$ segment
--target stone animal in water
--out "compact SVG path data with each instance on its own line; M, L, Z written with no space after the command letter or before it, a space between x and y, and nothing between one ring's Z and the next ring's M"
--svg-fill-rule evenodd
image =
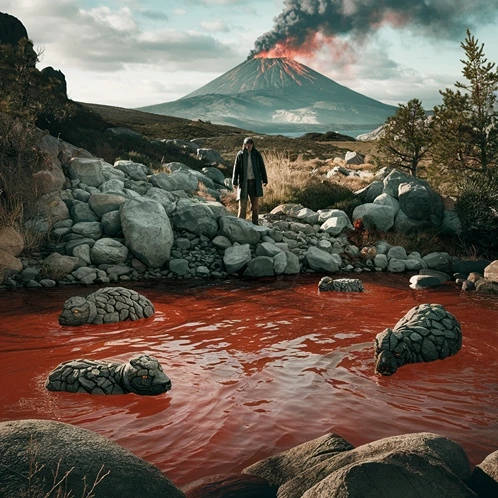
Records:
M85 297L76 296L70 298L64 303L63 310L59 317L59 321L60 325L77 326L87 324L105 324L128 320L136 320L151 317L154 313L154 307L150 300L143 296L132 290L121 287L108 287L102 288L91 294Z
M423 304L413 308L397 323L393 329L388 328L376 336L374 350L375 369L376 373L388 376L394 374L399 367L411 363L434 361L438 359L443 359L456 354L462 347L462 334L460 324L452 314L446 311L442 305L436 304Z
M363 283L358 279L335 279L335 280L330 277L326 276L321 279L318 285L319 291L326 291L349 292L364 292Z
M164 372L157 359L152 356L142 354L131 358L127 363L120 363L82 359L63 362L50 373L46 383L46 389L53 391L65 391L75 393L104 394L106 395L134 393L140 395L157 395L169 391L171 387L171 381Z

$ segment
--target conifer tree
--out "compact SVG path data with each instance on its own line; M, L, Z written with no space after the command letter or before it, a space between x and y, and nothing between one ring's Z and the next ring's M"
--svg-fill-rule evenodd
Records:
M498 85L498 71L493 62L488 62L484 54L484 44L479 45L479 41L467 29L467 38L460 44L465 53L465 59L461 60L463 67L462 73L467 82L455 82L456 90L448 89L440 92L443 98L443 104L435 107L433 123L435 145L433 152L434 163L444 172L467 172L486 173L498 163L498 129L496 125L498 114L496 108Z
M419 99L412 99L406 105L400 104L395 115L387 119L384 134L379 140L378 148L390 164L392 166L403 169L408 170L412 176L417 176L417 169L420 162L429 151L432 144L432 136L429 121Z

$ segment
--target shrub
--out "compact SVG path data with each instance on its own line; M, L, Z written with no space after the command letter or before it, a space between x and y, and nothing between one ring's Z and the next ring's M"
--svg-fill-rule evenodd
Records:
M458 184L459 196L455 204L455 210L459 217L462 225L462 237L467 243L477 247L494 251L498 250L498 171L494 170L488 176L480 175L476 175L466 178Z

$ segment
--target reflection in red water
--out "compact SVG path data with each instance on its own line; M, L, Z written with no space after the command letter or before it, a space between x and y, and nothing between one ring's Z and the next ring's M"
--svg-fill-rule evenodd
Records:
M408 276L364 275L365 294L317 293L318 276L251 282L230 281L216 285L169 281L134 285L135 289L149 297L157 307L154 319L103 326L61 327L56 320L65 299L74 294L88 294L96 288L60 288L37 291L3 292L0 296L0 379L0 421L31 418L52 419L75 424L105 435L160 468L179 486L206 475L240 470L255 461L333 430L355 445L396 434L425 431L446 435L463 445L473 464L497 449L498 383L498 311L496 298L461 293L450 285L435 291L408 291ZM463 349L454 357L433 363L403 366L393 377L380 378L373 374L373 341L376 334L388 326L393 326L408 309L424 302L441 303L461 321L464 335ZM174 384L171 392L157 397L119 396L96 396L49 392L43 387L48 373L61 362L81 357L122 361L139 351L156 355Z

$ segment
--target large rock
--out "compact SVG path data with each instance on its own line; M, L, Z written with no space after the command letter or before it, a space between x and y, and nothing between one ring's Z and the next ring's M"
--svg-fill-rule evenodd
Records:
M23 270L23 265L21 261L10 253L0 249L0 284L3 284L5 280L19 272Z
M271 214L278 215L284 215L292 217L295 217L299 211L300 212L305 207L300 204L293 204L289 203L287 204L283 204L276 207L271 211Z
M202 172L209 178L219 185L224 186L225 177L223 173L217 168L213 167L204 167L203 169L202 167Z
M36 188L36 192L41 195L58 191L62 189L64 185L65 181L65 177L62 168L57 169L53 168L50 170L41 170L33 174L32 177L34 184Z
M385 438L333 456L304 471L281 486L278 492L278 498L327 498L331 497L370 498L398 498L402 497L425 498L470 498L476 495L462 482L470 477L470 466L464 451L458 444L445 437L429 433L417 433Z
M187 498L276 498L277 495L276 488L272 487L265 479L259 477L246 474L218 474L202 478L181 488Z
M283 272L285 274L296 274L300 272L300 265L298 257L294 253L287 251L284 254L286 258L286 264L285 268Z
M495 451L486 457L482 462L475 466L474 470L468 483L469 487L481 498L495 498L498 494L498 451Z
M99 217L88 204L83 202L80 202L73 205L70 210L71 218L75 223L82 222L86 222L99 221Z
M123 172L128 177L133 180L140 181L147 181L147 173L148 169L145 165L131 161L127 160L119 160L114 163L114 167L119 170Z
M89 158L75 157L68 162L67 169L68 175L71 180L77 180L89 186L97 187L106 181L106 178L103 173L103 162L101 159L93 158Z
M371 184L364 188L355 192L359 199L366 203L372 203L377 197L383 193L384 185L382 181L375 181L371 183Z
M92 262L97 265L104 264L117 264L125 262L129 254L128 248L116 240L108 238L104 238L97 241L90 251Z
M495 283L498 283L498 260L495 260L484 269L484 277L488 280Z
M359 153L355 151L348 151L345 155L345 160L346 164L348 164L359 165L364 164L364 156Z
M168 191L184 190L187 191L196 191L198 187L198 179L187 171L179 170L169 174L162 172L150 177L151 184L156 187Z
M405 214L403 210L400 209L397 214L394 223L393 230L400 233L404 234L408 234L416 229L424 227L428 222L412 220Z
M48 220L50 224L54 224L60 221L70 218L70 214L67 205L61 199L57 194L45 194L40 197L37 202L38 209L39 211L39 215Z
M270 242L263 242L257 247L256 252L255 251L256 256L267 256L272 258L278 254L282 252L282 249Z
M5 227L0 229L0 250L4 251L14 256L18 256L23 251L24 247L24 242L23 238L17 231L9 227Z
M111 211L103 215L101 222L104 233L110 237L114 237L122 232L121 220L119 210Z
M374 205L375 204L384 205L390 206L393 210L393 214L395 218L400 209L400 203L398 200L386 193L382 193L373 200Z
M58 280L64 277L70 273L79 265L79 261L77 257L65 256L61 255L58 253L52 253L43 261L42 266L42 274L47 277L56 280Z
M236 272L243 268L251 259L251 253L250 249L249 244L243 244L241 245L235 245L226 249L224 255L223 260L227 273L231 274Z
M103 215L109 212L113 211L118 210L121 205L125 203L127 199L121 195L111 194L106 194L102 193L100 194L94 194L90 196L88 203L91 208L97 215L101 219Z
M367 203L356 207L353 212L353 220L362 219L364 228L368 230L372 229L383 232L388 231L394 224L394 215L393 208L390 206L371 203Z
M412 177L403 172L396 170L392 170L388 175L383 181L383 189L382 193L386 193L398 200L398 193L400 184L405 183L410 183L410 181L413 181L414 177Z
M91 238L96 240L102 237L103 232L103 228L101 223L97 222L81 222L73 225L72 228L72 232L83 236Z
M198 158L203 159L211 163L215 163L222 164L223 160L220 154L216 151L212 149L202 148L201 148L197 150L197 154Z
M211 239L215 237L218 231L218 224L212 210L209 207L202 203L192 201L188 199L180 199L177 203L175 212L172 218L172 221L175 228L182 230L182 229L198 235L205 235Z
M215 201L208 201L204 203L204 204L210 208L214 215L216 219L218 219L223 216L230 216L230 213L224 205L219 202Z
M66 497L64 490L72 491L72 496L87 496L89 489L98 477L104 477L95 488L95 496L110 498L133 498L156 497L181 498L185 496L159 469L134 455L126 449L96 433L73 425L49 420L20 420L0 423L0 445L2 449L0 456L0 496L7 498L18 498L22 492L27 492L28 481L26 476L33 475L33 460L41 469L33 477L32 488L40 487L40 493L35 496L56 496L49 492L54 480L53 473L58 471L57 480L61 479L68 473L60 488Z
M274 276L274 262L272 257L266 256L257 256L248 262L247 267L244 273L244 276L249 277L259 277Z
M304 258L308 266L312 269L316 271L332 273L336 272L340 269L336 261L332 255L322 250L312 246L304 253Z
M295 477L312 469L318 464L327 460L336 455L353 449L353 446L341 437L333 433L329 433L316 439L309 441L278 454L257 462L246 468L241 472L265 478L272 486L281 486Z
M444 272L449 272L451 269L452 261L452 257L448 253L444 252L433 252L435 253L430 253L423 257L422 259L426 262L429 269L438 270Z
M337 236L346 228L351 230L354 228L349 219L344 213L345 216L340 215L334 216L329 217L320 227L321 230L333 236ZM340 213L343 211L336 210Z
M237 242L241 244L247 244L256 245L260 240L261 236L260 232L255 225L246 220L232 216L219 217L220 234L228 238L232 243Z
M457 213L453 210L445 210L443 215L443 219L440 227L442 232L452 234L456 234L460 232L462 227L460 219Z
M169 259L174 239L170 221L162 205L156 201L145 198L138 198L127 201L120 208L120 215L122 228L127 246L137 259L138 259L148 266L154 268L159 268Z
M423 221L428 219L431 213L430 197L428 189L422 185L414 183L403 183L399 185L398 196L400 207L410 220Z
M146 192L146 197L150 198L160 203L164 208L168 216L172 214L176 208L176 204L174 195L167 191L163 189L156 187L152 187Z

